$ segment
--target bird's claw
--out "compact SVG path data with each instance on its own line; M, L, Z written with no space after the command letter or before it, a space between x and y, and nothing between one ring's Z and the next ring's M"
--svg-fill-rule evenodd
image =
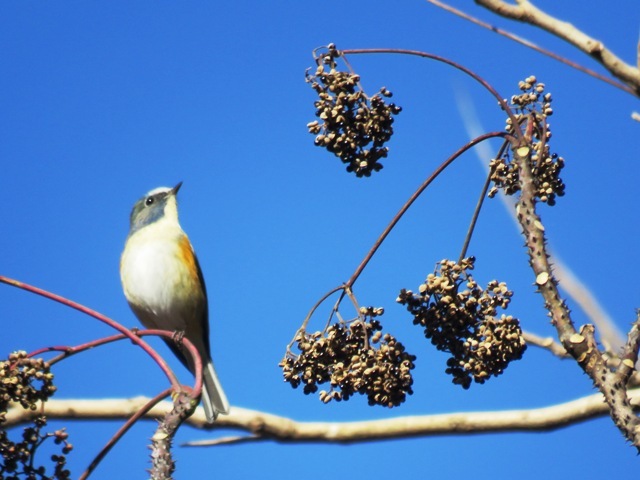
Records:
M179 346L181 346L184 338L185 334L184 330L177 330L173 332L172 340Z

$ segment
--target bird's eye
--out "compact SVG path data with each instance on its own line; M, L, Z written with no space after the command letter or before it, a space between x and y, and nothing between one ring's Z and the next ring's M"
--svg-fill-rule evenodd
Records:
M145 202L146 205L149 206L153 204L154 202L154 198L152 197L148 197Z

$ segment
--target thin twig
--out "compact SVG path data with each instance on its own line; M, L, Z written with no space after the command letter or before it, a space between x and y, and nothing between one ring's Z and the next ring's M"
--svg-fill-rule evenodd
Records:
M210 439L195 441L189 441L182 444L180 446L193 447L198 447L202 446L206 447L217 446L224 446L241 444L246 443L256 443L270 440L271 439L258 435L248 435L246 436L235 436L221 437L214 439Z
M381 234L365 257L355 271L351 277L346 283L346 287L351 288L359 276L385 239L406 212L422 193L447 167L466 151L488 139L499 137L504 138L509 136L504 132L492 132L480 136L471 141L459 149L439 166L419 187L401 208Z
M173 389L166 389L150 400L125 422L111 438L79 478L81 480L85 480L96 468L113 447L137 421L147 415L151 409L170 394Z
M138 330L136 335L143 336L158 336L177 343L182 347L181 351L187 350L185 351L191 358L193 362L193 372L195 383L193 389L189 393L196 397L200 398L203 382L203 367L202 358L194 344L186 337L179 335L178 340L175 335L183 333L181 332L173 332L164 330L152 329L148 329L146 330ZM189 389L182 384L178 389L174 389L174 391L179 392L188 391Z
M491 181L491 171L488 171L486 179L477 202L463 245L458 261L459 265L466 256L473 232L481 209L487 196L487 194ZM505 140L497 154L496 158L500 158L510 143Z
M332 314L336 311L341 301L345 294L345 285L341 285L332 289L328 292L323 295L313 306L308 313L299 329L296 332L294 336L287 346L285 352L290 353L291 349L297 338L298 334L306 332L306 329L311 318L319 306L332 295L337 292L342 290L341 296L336 303L333 309ZM330 316L329 321L330 323L331 318Z
M115 321L98 312L73 301L34 286L0 275L0 282L44 297L86 314L106 324L112 328L118 331L144 350L159 366L173 385L179 385L177 378L163 358L149 345L135 333L121 325Z
M388 48L374 49L346 49L341 51L342 55L363 54L391 54L408 55L421 57L444 63L461 71L472 78L494 96L503 110L509 117L513 125L517 125L517 120L507 101L486 81L476 73L462 65L454 61L444 57L426 52L406 49L394 49ZM516 129L514 133L519 140L522 140L522 133Z
M556 356L563 359L567 359L572 357L566 352L564 347L559 343L555 341L552 337L541 337L535 334L528 332L523 332L523 337L525 341L528 345L533 345L547 350Z

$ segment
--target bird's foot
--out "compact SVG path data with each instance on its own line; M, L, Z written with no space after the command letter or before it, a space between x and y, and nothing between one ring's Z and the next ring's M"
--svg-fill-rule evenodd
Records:
M177 330L173 332L172 340L180 347L182 344L183 339L185 334L184 330Z

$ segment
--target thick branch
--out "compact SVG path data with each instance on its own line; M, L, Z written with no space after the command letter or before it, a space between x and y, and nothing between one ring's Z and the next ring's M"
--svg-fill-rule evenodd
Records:
M534 50L537 52L550 57L558 61L622 90L635 95L636 91L625 84L583 66L551 51L543 48L528 40L519 36L478 19L461 10L455 8L439 0L426 0L430 3L444 10L454 14L481 27L503 36L511 40Z
M499 0L475 0L477 4L503 17L527 23L542 29L573 45L596 60L602 65L613 75L634 89L636 94L640 94L640 72L637 67L629 65L606 48L602 42L589 36L569 23L551 16L536 7L527 0L519 0L517 4L512 4Z
M514 149L514 161L518 168L519 179L521 194L516 206L517 219L522 227L531 267L535 275L538 290L545 300L545 306L551 317L551 321L557 330L559 339L566 350L590 377L595 385L604 395L613 421L625 436L630 441L640 450L640 422L630 404L626 389L626 375L624 384L621 376L612 371L597 345L595 338L593 325L583 325L578 333L574 327L568 307L560 295L558 289L558 282L553 272L546 247L545 229L536 211L535 179L531 167L532 150L528 145ZM636 342L628 350L637 352L639 336L629 336L629 343Z
M633 324L628 336L628 340L623 349L619 367L616 373L617 375L616 380L626 385L627 383L634 381L633 376L636 372L636 365L638 361L638 357L640 346L640 311L636 311L636 320Z
M549 262L554 266L554 273L560 283L560 286L573 301L580 307L583 312L596 327L601 341L606 350L613 352L619 350L625 342L624 338L620 330L611 317L600 304L595 295L576 275L557 253L550 254ZM484 130L479 119L473 101L465 96L458 96L458 110L463 120L468 134L470 138L478 137ZM488 171L488 164L492 158L500 157L486 147L486 144L481 144L475 147L475 152L484 168ZM520 228L515 212L516 200L511 196L502 194L497 196L513 220L518 229ZM537 341L549 342L545 339L527 338L525 333L525 340L530 343L547 349L547 345L541 344ZM552 346L549 351L561 357L566 352L560 344L559 349ZM437 5L443 5L437 0L427 0Z
M301 422L268 413L236 407L232 408L230 415L219 417L214 426L207 424L201 407L185 422L195 427L204 429L217 428L235 429L249 433L248 440L270 440L282 442L310 442L347 443L440 435L525 431L547 431L579 423L597 417L606 415L610 412L599 393L568 402L535 409L479 412L467 412L431 415L397 417L391 419L348 422ZM50 419L65 420L86 420L125 419L149 401L146 397L128 399L82 400L49 400L46 405L46 413ZM19 408L11 408L7 415L7 427L27 422L32 413ZM172 408L172 403L163 402L149 412L146 417L153 420ZM637 410L640 406L640 389L628 391L631 402Z

